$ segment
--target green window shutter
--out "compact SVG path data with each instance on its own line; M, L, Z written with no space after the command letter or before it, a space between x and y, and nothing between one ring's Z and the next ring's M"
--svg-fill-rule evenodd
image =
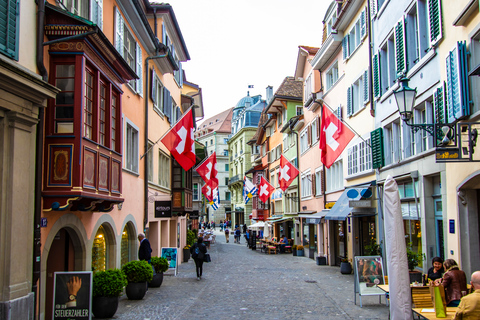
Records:
M353 114L353 103L352 98L353 92L352 87L348 87L347 92L347 116L349 116Z
M18 36L17 32L19 20L18 15L19 0L2 0L0 3L0 51L12 58L18 60Z
M403 76L407 72L406 58L405 53L406 55L405 34L405 24L403 16L402 19L396 24L395 29L395 34L394 38L395 42L395 52L396 70L397 78Z
M373 86L374 94L375 98L379 98L381 95L381 91L380 72L380 53L378 53L373 56Z
M435 123L445 123L445 114L446 116L445 107L445 83L442 83L441 85L437 87L434 91L434 99L433 104L434 102Z
M342 42L343 54L343 59L346 60L348 58L349 54L348 47L349 49L349 36L347 35L343 38Z
M363 101L365 104L369 102L369 83L368 70L366 70L364 71L363 80Z
M446 60L446 71L447 77L446 86L447 108L448 112L447 119L449 123L455 122L457 120L470 115L469 98L468 100L469 93L467 63L467 51L465 42L457 42L456 47L448 53Z
M359 38L363 38L366 34L367 30L366 25L366 7L361 13L360 19L360 23L361 37Z
M371 132L371 136L372 156L372 168L375 169L383 167L385 164L384 152L383 137L383 128L379 128Z
M434 46L441 40L443 35L442 30L442 25L441 4L441 0L428 0L427 10L428 12L429 31L430 45Z
M369 1L370 3L370 11L371 17L375 16L377 12L377 0L371 0Z

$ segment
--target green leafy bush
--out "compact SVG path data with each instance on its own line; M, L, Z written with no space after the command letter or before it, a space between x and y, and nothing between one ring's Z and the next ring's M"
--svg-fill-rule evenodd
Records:
M152 257L151 260L151 264L154 266L156 273L162 273L168 270L169 266L168 260L166 258L162 257Z
M135 261L131 261L125 264L122 268L123 273L126 275L128 282L150 282L153 277L153 270L151 265L147 261L143 260L140 261L136 260Z
M110 297L119 296L122 292L124 288L128 283L125 274L119 269L108 269L110 270L96 272L93 276L93 297L97 297L101 296L106 297Z
M186 242L187 240L187 245L192 246L195 242L196 236L194 231L190 230L188 230L187 233L187 237Z
M419 264L422 259L422 255L413 251L409 248L407 248L407 258L409 271L413 271Z
M297 245L294 244L292 247L293 250L297 250Z
M370 256L375 255L381 255L382 251L381 245L382 243L381 241L379 245L376 241L375 238L372 238L369 244L364 247L365 256L366 255Z

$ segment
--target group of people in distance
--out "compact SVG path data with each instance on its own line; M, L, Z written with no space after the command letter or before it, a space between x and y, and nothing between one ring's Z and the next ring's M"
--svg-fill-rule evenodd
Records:
M427 275L429 285L436 286L442 285L445 289L445 298L448 307L458 307L454 319L458 320L473 319L480 319L480 271L474 272L471 277L472 293L468 295L467 285L467 281L465 272L459 269L458 265L454 259L447 259L444 261L438 257L432 258L432 267L428 270Z

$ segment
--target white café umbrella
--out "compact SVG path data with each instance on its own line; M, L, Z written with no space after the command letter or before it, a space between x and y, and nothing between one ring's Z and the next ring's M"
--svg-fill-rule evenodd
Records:
M411 293L406 250L405 237L398 186L394 179L389 175L386 180L384 186L384 201L383 205L385 232L385 237L387 265L389 284L390 308L390 320L412 320L411 299Z

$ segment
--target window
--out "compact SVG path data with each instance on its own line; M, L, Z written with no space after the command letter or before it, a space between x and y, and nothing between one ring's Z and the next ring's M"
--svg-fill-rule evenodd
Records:
M119 102L119 98L117 93L113 93L112 96L111 117L111 144L110 148L115 151L118 151L117 144L117 135L119 131L117 133L117 124L119 108L118 104Z
M153 144L149 142L148 145L148 150L149 150L147 154L148 168L148 180L149 182L153 182L153 170L154 172L153 165L154 161L153 150Z
M101 30L103 23L103 0L62 0L60 1L67 10L81 17L91 21L97 25Z
M197 183L193 183L193 201L198 201L199 199L199 184Z
M326 72L326 90L328 91L337 81L339 77L338 66L338 61L336 61L332 67Z
M225 184L227 187L229 183L229 179L227 176L225 179Z
M84 110L84 114L83 118L84 124L84 137L89 139L93 139L93 134L92 136L93 130L92 128L93 124L93 116L94 94L94 85L93 81L94 77L93 73L91 71L87 70L85 78L85 83Z
M319 141L319 123L318 118L316 118L312 121L311 126L311 138L312 144L314 144Z
M284 113L286 116L286 112L279 111L281 112L277 113L277 120L278 118L277 122L278 128L281 128L283 117Z
M131 123L127 119L126 128L126 169L130 170L130 171L138 173L138 166L139 142L138 129Z
M231 195L229 191L226 191L225 194L225 199L226 201L230 201L231 199Z
M213 147L214 142L213 144L213 139L210 140L210 145L212 145Z
M224 138L224 143L227 144L228 142L228 138Z
M20 0L3 0L0 9L0 52L1 52L11 58L18 60L18 38L19 16L18 9L19 11L20 6L19 4Z
M223 156L227 156L228 158L228 149L224 149L223 152Z
M354 145L348 149L348 169L347 173L349 176L368 171L372 170L372 159L370 143L371 145L370 138L365 140L366 141L361 140L358 144Z
M369 99L368 80L368 71L364 71L363 75L354 82L351 87L347 88L347 113L349 117L353 115L362 109Z
M344 60L351 56L354 52L358 46L360 46L362 40L366 35L366 8L361 13L358 19L353 27L350 31L344 38L342 42L343 52L343 56Z
M418 1L408 13L405 19L406 24L405 29L406 34L407 62L409 68L413 67L426 53L428 46L428 39L423 35L428 34L427 25L427 18L425 4L423 1Z
M448 54L446 60L446 71L447 76L446 87L446 93L448 122L451 123L470 115L469 83L469 82L463 80L468 79L467 68L467 50L465 42L457 42L456 46Z
M335 23L337 19L337 12L338 11L334 10L332 16L329 17L327 21L326 28L327 26L327 38L330 35L333 29L334 28L332 28Z
M315 195L318 196L322 194L322 175L323 171L319 168L315 170Z
M374 82L377 78L377 80L374 85L374 92L376 97L380 97L384 93L394 84L397 78L396 72L395 57L395 52L394 39L393 34L381 48L380 52L374 57Z
M304 153L308 148L308 128L307 126L300 134L300 153Z
M326 192L330 192L339 190L343 188L344 187L343 170L343 162L344 161L340 160L336 162L335 162L330 168L326 169Z
M54 112L54 132L61 134L74 133L74 100L75 92L74 93L75 86L75 64L57 64L55 68L54 80L55 86L62 90L57 95L55 99Z
M296 113L297 117L298 115L302 115L303 113L303 106L296 106Z
M99 144L105 146L106 141L105 140L106 128L106 124L105 123L107 119L106 118L106 105L107 95L106 97L107 89L105 83L101 82L100 89L100 93L99 124Z
M208 147L208 141L205 141L205 146Z
M393 164L394 163L398 163L402 159L401 150L401 143L402 139L401 132L401 127L399 121L397 121L385 126L384 131L384 137L385 159L385 165Z
M161 151L159 151L159 161L158 166L159 164L158 175L159 185L166 188L170 188L170 157L165 154Z
M298 197L297 192L293 191L289 192L288 191L284 197L285 209L285 213L292 213L297 211L297 207Z
M142 68L143 64L142 55L142 51L135 39L133 35L129 30L118 8L115 8L115 47L132 69L135 70L139 79L129 81L130 86L138 95L143 96L143 75Z
M284 151L288 150L289 149L288 138L288 134L284 134L283 139L283 147Z
M301 176L301 197L303 198L310 197L312 194L312 182L310 170L307 171L302 173Z

